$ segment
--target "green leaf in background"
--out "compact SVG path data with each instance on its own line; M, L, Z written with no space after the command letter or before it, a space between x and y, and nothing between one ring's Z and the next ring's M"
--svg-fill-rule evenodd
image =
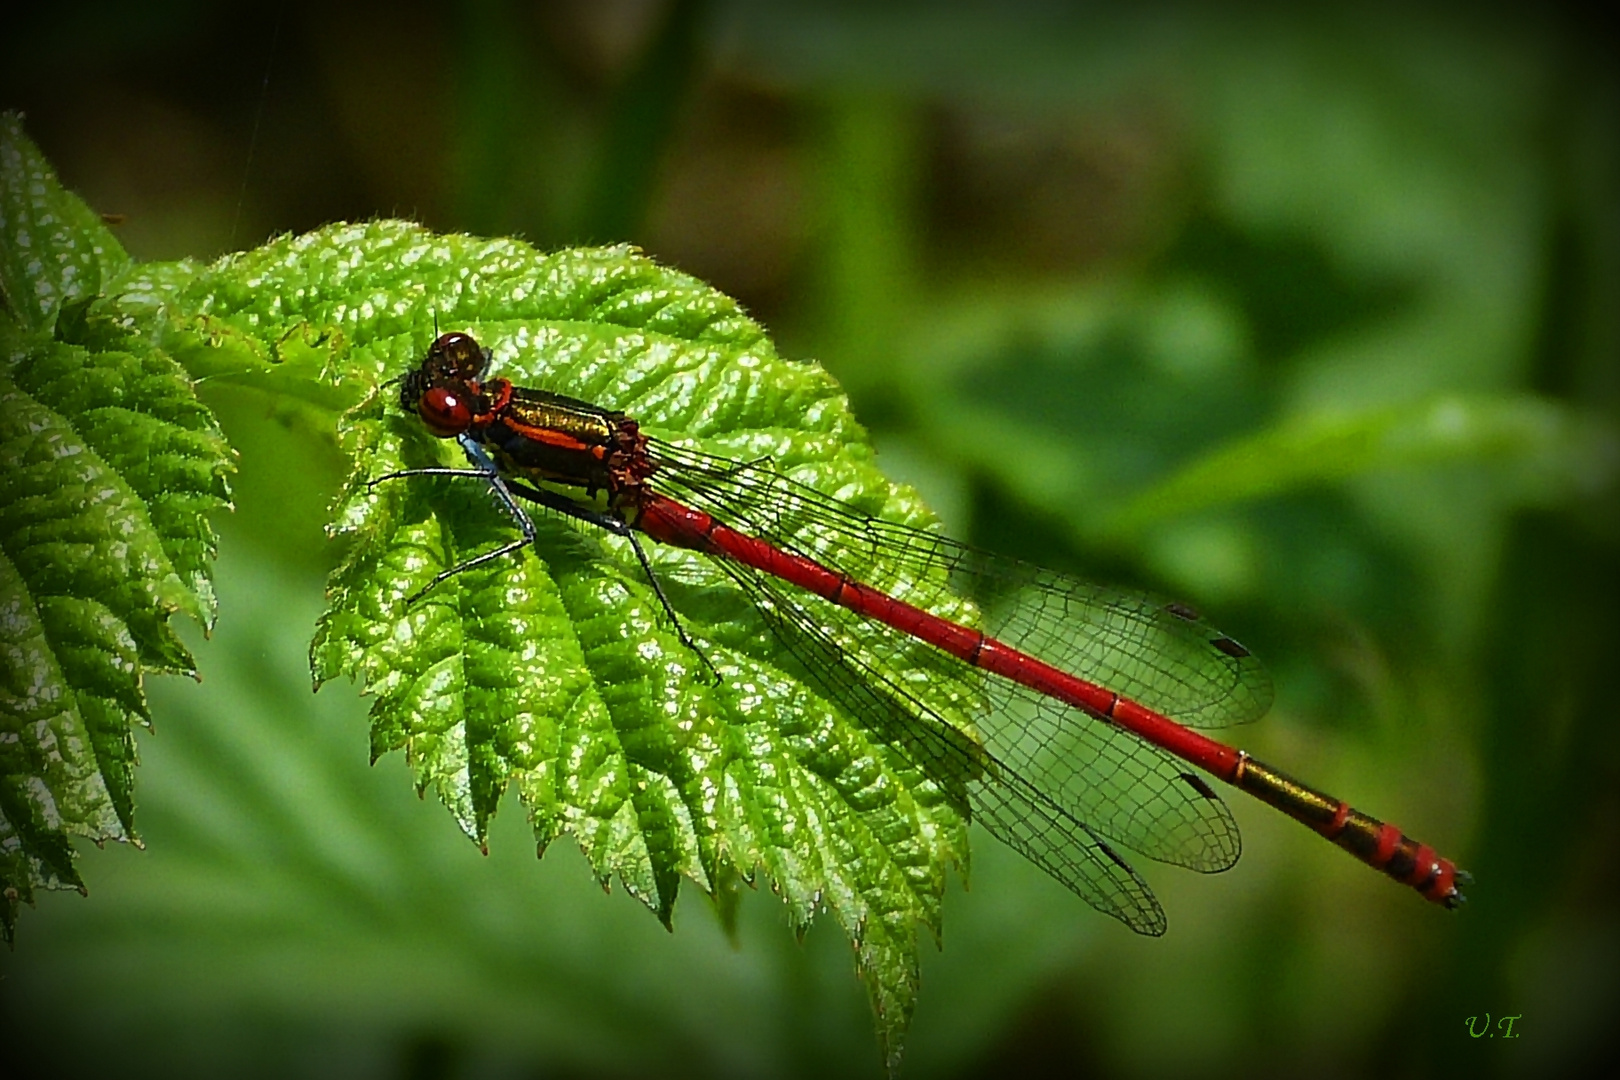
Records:
M176 610L212 625L214 598L209 568L215 544L207 513L228 505L229 450L207 410L196 401L184 370L150 344L86 312L93 292L129 260L81 200L61 189L11 114L0 118L0 277L7 306L0 316L0 737L0 919L9 941L20 902L32 902L35 888L85 888L76 870L70 837L134 842L133 723L151 723L141 680L148 671L192 673L192 659L167 622Z
M1197 459L1134 497L1108 523L1109 530L1128 535L1164 519L1378 471L1429 466L1449 461L1476 461L1495 465L1526 502L1558 502L1575 495L1602 490L1615 474L1617 449L1612 428L1561 405L1528 395L1469 398L1450 396L1413 405L1364 410L1342 415L1313 415L1234 440Z
M604 885L615 876L668 924L683 875L710 893L763 867L801 933L818 910L831 909L853 941L891 1063L916 1002L918 926L938 936L946 868L967 865L965 821L940 790L865 726L812 689L810 675L775 642L753 605L709 562L688 552L657 551L653 559L683 625L722 677L717 681L682 643L627 545L565 521L541 517L539 548L454 577L414 606L404 602L439 571L513 538L513 527L477 483L417 478L372 488L369 480L404 467L459 463L455 444L432 438L384 382L414 367L439 329L467 330L494 351L498 371L514 380L631 412L650 432L747 461L769 456L779 469L874 513L922 527L935 521L911 492L888 484L837 386L818 366L786 362L729 297L621 247L542 254L523 243L435 235L409 223L383 221L318 230L177 275L155 267L130 276L115 300L156 332L193 336L189 359L217 344L273 366L277 343L294 336L329 344L326 374L342 394L371 391L338 425L356 469L337 507L334 531L350 540L310 655L317 683L348 673L378 697L371 714L373 756L403 748L421 790L434 790L479 845L507 787L519 790L541 848L563 832L574 834ZM943 715L968 722L945 680L936 679ZM896 677L934 675L920 649Z

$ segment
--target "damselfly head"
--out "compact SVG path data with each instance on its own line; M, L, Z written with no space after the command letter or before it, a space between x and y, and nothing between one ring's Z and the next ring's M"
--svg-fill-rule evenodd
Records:
M449 332L439 336L430 347L423 363L423 370L436 376L436 381L476 382L481 379L489 363L490 353L484 349L467 333Z
M430 431L441 437L451 437L466 430L481 404L483 392L480 380L489 363L491 354L466 333L448 332L436 338L418 368L404 376L400 390L400 407L409 412L417 412Z

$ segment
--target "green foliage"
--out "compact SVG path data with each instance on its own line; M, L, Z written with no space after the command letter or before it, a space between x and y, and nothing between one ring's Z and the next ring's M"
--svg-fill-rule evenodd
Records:
M706 559L672 550L656 556L685 629L721 678L681 645L640 568L623 542L545 519L540 547L449 579L416 605L405 602L437 572L511 539L514 530L479 485L414 478L373 487L374 478L406 467L458 463L455 445L432 439L386 383L417 362L439 327L465 329L494 350L500 371L520 382L627 409L653 432L744 460L767 456L798 479L888 517L924 527L933 521L913 495L885 482L838 388L817 366L787 363L728 297L622 247L540 254L522 243L434 235L407 223L382 221L283 239L207 267L138 267L112 294L117 309L209 376L266 388L317 369L332 389L301 394L311 404L365 395L338 423L339 441L356 468L335 510L335 533L350 540L310 654L317 683L352 674L373 694L372 756L403 748L421 791L434 790L479 845L507 788L519 791L541 849L562 832L576 836L603 884L616 877L668 925L683 875L712 895L763 868L801 934L818 910L831 909L852 939L890 1057L896 1058L917 994L916 928L938 935L946 868L967 860L964 819L902 756L807 685L807 674L777 648L757 612ZM936 678L942 712L952 715L951 686ZM913 678L932 674L919 650Z
M1127 534L1164 519L1374 472L1424 467L1458 461L1483 462L1498 466L1505 486L1524 501L1553 503L1584 491L1601 490L1610 475L1615 447L1612 429L1594 420L1531 395L1505 395L1487 398L1448 397L1403 406L1368 409L1341 415L1317 415L1228 442L1135 496L1107 526Z
M62 310L72 302L96 297L110 279L131 263L128 255L92 210L81 199L61 187L45 158L23 133L19 114L0 112L0 246L0 296L14 319L28 329L50 328Z
M806 672L775 652L758 613L705 561L678 551L659 556L684 624L723 679L684 649L625 545L548 521L542 548L451 579L418 605L404 601L436 572L503 541L512 528L475 485L412 481L372 488L375 476L412 465L454 462L453 446L432 440L383 384L415 362L440 324L473 330L518 380L633 409L649 429L743 458L767 455L797 477L898 521L932 523L916 497L885 482L837 387L817 366L786 363L729 298L621 247L543 255L518 242L436 236L404 222L338 226L215 263L130 266L78 200L63 192L13 124L8 140L11 252L38 245L44 261L7 260L7 298L25 322L10 333L5 404L7 582L16 655L28 659L11 684L44 683L77 707L38 717L16 706L13 729L51 719L53 741L8 764L9 885L25 900L34 884L77 884L66 835L132 838L132 719L149 720L140 686L142 670L191 671L190 657L165 625L174 609L212 623L208 511L225 504L225 446L166 347L197 377L269 390L333 419L356 469L337 507L335 532L350 539L310 655L317 682L353 674L374 694L372 756L404 748L420 790L434 790L479 845L508 786L520 792L541 849L562 832L576 836L603 884L616 877L669 924L682 875L723 899L763 868L801 934L817 911L831 908L852 939L892 1061L915 1006L918 926L938 937L946 867L966 864L965 821L898 753L806 686Z
M209 566L215 542L206 514L227 504L228 450L208 411L196 402L184 370L145 340L86 312L94 294L129 261L84 204L61 187L9 114L0 118L0 281L7 307L0 315L0 686L0 916L9 941L19 903L32 901L35 888L83 888L70 839L134 841L133 725L151 723L141 680L147 672L192 672L192 658L167 624L175 610L211 625L215 608Z
M1584 121L1555 94L1534 35L1488 43L1391 11L1236 28L1217 17L1024 24L993 12L910 13L892 31L935 45L896 53L869 30L885 16L788 6L745 14L738 53L768 68L826 141L806 154L827 183L809 236L827 294L792 350L828 357L895 461L960 501L959 529L987 545L1108 576L1156 581L1232 621L1281 676L1286 713L1244 739L1486 869L1467 917L1445 921L1323 846L1245 818L1250 853L1225 881L1155 884L1169 893L1211 885L1166 941L1076 952L1092 921L1054 902L1050 883L1014 864L954 913L951 953L934 961L910 1067L956 1074L1024 1001L1044 1002L1035 1025L1082 1026L1097 1044L1072 1049L1152 1072L1216 1069L1261 1043L1289 1062L1349 1061L1419 1025L1446 1032L1464 992L1516 1001L1534 956L1512 919L1546 939L1546 898L1580 896L1580 881L1548 887L1548 866L1584 866L1578 855L1518 865L1601 817L1544 797L1502 801L1528 772L1565 799L1601 757L1562 667L1584 639L1552 604L1537 624L1499 557L1516 512L1613 488L1614 431L1549 390L1572 360L1535 334L1576 336L1581 292L1559 275L1555 219L1586 243L1610 220L1564 202L1547 132ZM375 694L373 752L404 748L415 783L440 795L495 864L521 840L515 814L490 822L501 789L518 790L541 840L573 830L599 877L615 875L667 920L680 874L728 897L750 857L790 883L796 925L815 906L812 886L863 850L832 826L788 839L692 799L694 786L744 770L756 746L805 782L748 789L794 825L839 804L835 765L862 733L835 727L819 745L803 735L814 695L736 735L737 709L694 673L622 548L549 521L541 551L456 581L408 613L398 602L438 567L511 536L474 485L412 479L365 491L367 474L456 457L394 414L380 381L413 363L438 323L476 330L524 380L621 405L748 457L795 445L782 420L829 406L750 393L757 372L792 373L724 299L617 252L553 256L383 223L285 240L216 264L102 265L106 231L75 202L46 291L20 293L15 340L113 284L94 311L178 359L193 378L252 387L320 431L337 429L364 467L345 489L336 526L349 540L314 657L318 675L356 673ZM644 1014L650 1047L767 1045L773 1034L823 1044L825 1012L789 1006L762 1036L731 1020L795 979L717 974L696 961L657 984L657 951L626 931L574 958L575 923L513 871L500 897L465 885L479 871L392 825L414 802L340 800L319 766L346 751L334 733L317 759L294 697L273 697L257 639L217 657L254 681L160 748L188 761L168 793L175 864L142 859L135 905L78 905L107 928L88 946L65 916L39 969L72 952L103 1002L109 955L128 961L130 994L191 992L183 1017L259 1002L259 979L301 965L355 991L310 1007L284 973L284 1009L346 1035L381 985L411 981L436 1032L528 1028L549 993L574 1005L551 1047ZM1160 235L1116 265L1013 265L1009 281L941 259L921 170L938 114L1086 146L1126 135L1101 172L1169 150L1192 178L1150 224ZM854 928L893 1054L914 987L909 921L936 893L874 872L822 897ZM512 154L540 123L569 124L566 102L487 90L473 120L499 167L464 169L487 213L570 185L568 153ZM683 622L737 665L756 623L722 603L697 562L668 556ZM495 33L445 68L459 86L523 68L515 36ZM663 310L687 312L707 295L736 332L645 317L671 279L683 289ZM1486 633L1525 681L1487 703L1477 649ZM693 384L764 415L735 418L671 390L671 373L702 354ZM1060 234L1071 216L1065 199L1020 199L998 208ZM235 945L270 923L289 941L240 972ZM702 1034L682 1003L723 999L725 1034ZM223 950L188 932L147 930L175 913L208 921ZM911 908L862 929L858 908L897 897ZM889 499L857 448L853 490ZM190 988L191 960L209 969L223 1007ZM657 707L669 702L702 721L677 735ZM464 994L463 956L478 956L482 993ZM294 598L298 588L252 577L243 590ZM1018 175L1018 147L997 144L998 176ZM603 279L630 266L648 302ZM651 658L606 647L625 632L648 644ZM1524 913L1504 916L1498 899L1516 881ZM256 623L284 614L273 601L241 608ZM836 456L817 448L802 459L812 478ZM599 988L609 1005L575 1003L578 984ZM207 711L171 686L177 717ZM1346 919L1372 948L1344 950ZM28 263L5 248L8 287Z

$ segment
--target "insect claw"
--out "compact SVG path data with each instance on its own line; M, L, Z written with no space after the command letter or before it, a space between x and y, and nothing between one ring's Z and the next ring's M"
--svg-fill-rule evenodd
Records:
M366 485L368 490L375 490L377 486L386 481L402 478L402 477L410 474L405 471L392 471L375 477L367 478Z

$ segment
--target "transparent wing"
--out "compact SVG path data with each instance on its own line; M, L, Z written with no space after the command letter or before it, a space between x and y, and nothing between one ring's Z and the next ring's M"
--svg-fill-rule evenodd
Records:
M1218 728L1256 720L1270 708L1273 687L1262 665L1234 640L1213 627L1188 608L1144 594L1100 586L957 543L937 533L873 518L761 465L734 462L668 443L653 443L657 487L737 528L745 521L753 533L927 608L954 595L980 602L991 615L985 629L1020 650L1105 687L1193 728ZM1003 603L1016 593L1017 604Z
M1270 678L1247 651L1185 608L1139 594L1104 588L955 543L941 535L870 517L763 466L737 463L666 443L654 444L658 488L725 523L954 621L981 622L988 632L1018 649L1192 726L1210 727L1249 721L1264 713L1271 700ZM1007 787L1014 781L1029 789L1018 803L1027 820L1000 794L992 829L1025 851L1031 830L1058 828L1047 816L1055 810L1095 832L1154 859L1207 872L1228 868L1240 854L1239 834L1228 809L1192 770L1133 734L1013 682L989 676L875 622L843 650L869 672L914 670L916 650L928 649L930 664L958 696L971 695L988 680L992 683L977 733ZM1056 856L1024 853L1054 874ZM988 609L983 620L967 597ZM939 700L940 686L932 686L929 700ZM795 604L823 605L808 596ZM989 806L979 816L991 824Z
M746 566L722 561L721 565L751 598L780 641L798 661L812 683L903 755L953 802L990 831L1101 912L1113 916L1141 934L1160 935L1167 928L1164 912L1147 884L1121 856L1083 822L929 708L866 656L870 653L865 633L856 641L840 610Z

